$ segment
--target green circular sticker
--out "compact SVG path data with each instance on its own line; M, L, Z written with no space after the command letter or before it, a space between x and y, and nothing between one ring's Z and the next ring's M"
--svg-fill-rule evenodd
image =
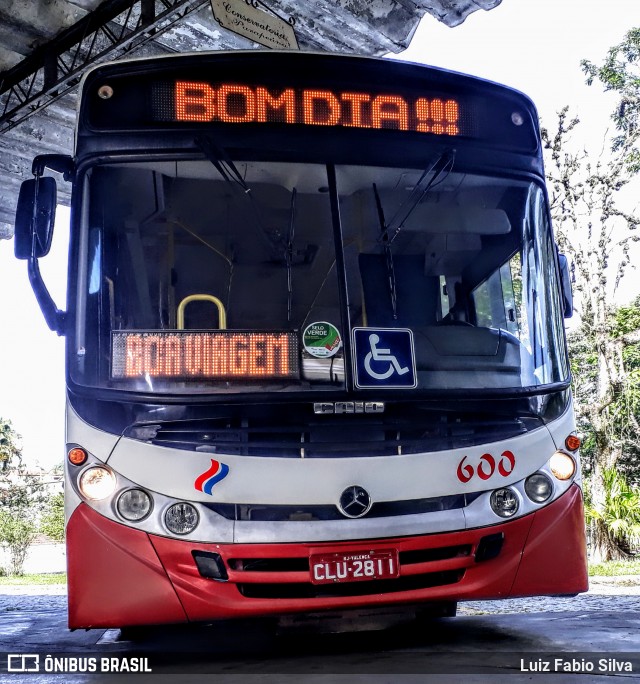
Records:
M316 322L307 326L303 334L303 341L304 349L311 355L317 358L327 358L336 354L343 344L338 329L330 323L326 322Z

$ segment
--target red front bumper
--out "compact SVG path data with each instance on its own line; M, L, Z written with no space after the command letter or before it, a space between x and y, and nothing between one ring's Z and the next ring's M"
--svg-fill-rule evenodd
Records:
M67 528L69 603L69 627L74 628L106 627L198 621L390 604L501 598L516 596L571 594L587 590L586 553L581 489L575 486L551 505L522 518L486 528L421 536L345 542L277 544L200 544L151 535L108 520L83 504L74 511ZM329 585L311 585L307 559L313 553L352 551L397 547L400 555L400 578L378 582L354 582ZM221 556L229 578L224 582L202 577L192 554L195 550ZM483 538L503 533L503 545L497 557L481 561L475 558Z

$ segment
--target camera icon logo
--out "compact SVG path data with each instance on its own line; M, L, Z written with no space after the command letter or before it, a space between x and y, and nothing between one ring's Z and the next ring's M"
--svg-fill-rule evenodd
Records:
M20 673L39 672L39 654L8 654L7 659L7 672Z

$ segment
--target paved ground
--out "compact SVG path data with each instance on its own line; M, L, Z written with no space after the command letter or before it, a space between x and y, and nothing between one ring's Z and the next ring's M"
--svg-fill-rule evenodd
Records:
M586 593L573 598L555 598L543 597L516 599L508 599L500 601L472 602L460 604L459 615L503 614L508 613L529 613L602 610L603 611L640 611L640 576L625 576L617 578L603 577L590 578L590 590Z
M175 629L165 628L134 642L122 639L119 630L67 631L66 626L66 599L64 586L0 588L0 651L15 653L76 654L83 656L133 658L141 654L149 655L153 673L144 678L159 684L215 682L219 684L397 684L421 684L428 681L437 684L487 684L521 682L531 684L623 684L640 681L640 577L593 580L590 592L572 599L544 598L462 603L457 619L443 619L417 627L415 623L398 624L384 631L374 630L349 634L319 634L299 626L276 632L268 626L251 623L224 623L209 627ZM3 674L0 662L0 682L11 684L126 684L140 680L140 674L59 674L42 672L28 675ZM558 657L593 668L544 674L538 669ZM617 663L632 663L633 671L614 671ZM607 667L597 671L602 658Z

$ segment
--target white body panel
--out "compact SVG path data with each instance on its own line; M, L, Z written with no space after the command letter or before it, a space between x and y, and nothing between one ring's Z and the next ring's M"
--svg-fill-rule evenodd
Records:
M328 458L276 458L203 453L160 447L130 439L107 435L84 423L70 410L68 434L71 442L80 444L126 478L155 492L179 499L206 502L285 505L290 504L318 505L336 503L342 491L350 485L357 484L368 490L374 502L418 499L489 490L519 481L544 465L557 448L548 429L544 427L513 438L494 443L438 452L382 457ZM458 478L458 466L463 461L477 470L482 455L489 453L499 463L503 452L508 450L515 456L515 465L509 475L503 476L497 467L489 478L483 479L476 474L466 483ZM210 468L212 458L229 466L228 476L216 483L211 495L195 490L194 481ZM563 437L570 433L573 422L572 411L567 411L554 425L554 434Z
M217 460L229 466L228 475L214 484L210 495L195 489L195 480L211 468L212 454L166 448L108 435L83 422L73 411L68 410L68 434L71 442L95 449L86 465L79 468L67 465L69 481L66 497L68 518L80 501L77 479L85 468L105 461L116 472L117 484L114 499L128 487L142 486L153 495L154 503L152 515L137 523L131 523L118 516L111 498L85 502L105 517L155 535L170 536L163 522L164 513L170 505L181 500L193 501L200 517L198 528L181 538L192 542L221 543L265 543L318 542L443 533L492 525L505 521L490 508L489 499L493 489L509 484L520 502L518 515L525 515L539 509L523 492L524 478L540 469L554 481L554 493L548 504L567 490L573 480L559 482L552 477L546 462L573 429L573 411L571 407L553 425L553 433L545 427L511 439L470 448L402 456L322 459L266 458L215 455ZM420 499L462 493L482 493L464 508L405 515L351 519L299 521L243 521L224 518L206 504L218 503L292 505L336 504L343 490L353 483L365 487L375 502ZM507 449L515 455L515 468L506 478L497 471L487 479L479 478L476 472L482 454L492 454L498 463L502 452ZM466 456L464 464L473 466L475 474L465 484L457 478L458 464Z

